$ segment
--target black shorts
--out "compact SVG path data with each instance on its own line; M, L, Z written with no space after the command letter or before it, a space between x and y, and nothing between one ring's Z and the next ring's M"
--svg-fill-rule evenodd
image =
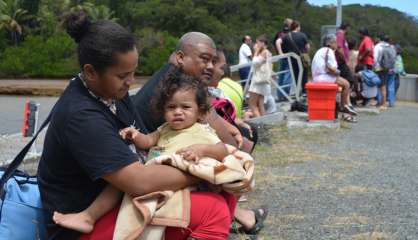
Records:
M346 79L350 84L350 86L352 86L354 82L354 78L352 73L347 64L345 63L343 63L338 65L338 69L340 70L340 75L341 77Z

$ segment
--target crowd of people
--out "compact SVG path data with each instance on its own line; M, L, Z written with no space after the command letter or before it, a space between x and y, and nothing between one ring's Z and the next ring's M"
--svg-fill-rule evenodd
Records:
M341 91L341 96L338 111L342 113L342 119L349 122L357 122L357 112L355 106L376 106L381 112L394 105L399 84L400 76L405 75L400 45L393 42L387 34L381 33L373 40L365 26L359 29L359 41L347 37L351 24L343 23L339 26L335 34L329 34L322 37L321 46L313 56L312 62L309 56L310 46L308 38L301 30L300 22L290 19L285 19L282 30L275 35L273 46L275 53L280 55L291 52L295 53L300 57L303 69L299 69L296 59L291 58L292 71L295 79L302 70L301 94L306 94L305 86L308 81L337 83ZM269 53L264 49L267 45L267 40L259 45L259 37L251 52L251 37L246 35L239 50L239 64L246 63L253 61L253 74L248 92L250 96L248 100L251 116L259 116L264 114L264 104L272 93L269 87L264 88L263 84L268 85L265 81L260 81L257 72L263 64L272 64L259 57L258 46L262 45L264 53ZM289 95L292 78L291 72L287 71L290 67L287 59L281 59L278 64L278 71L283 72L276 78L267 80L276 80L279 86L288 86L281 89ZM240 70L240 79L247 79L251 68L247 67ZM277 90L276 101L281 101L286 99L281 91Z

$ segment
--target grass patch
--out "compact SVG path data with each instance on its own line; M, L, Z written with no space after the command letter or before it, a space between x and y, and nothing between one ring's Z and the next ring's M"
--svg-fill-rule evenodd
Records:
M380 193L384 192L375 188L366 187L356 186L345 186L347 187L339 188L338 191L341 194L347 194L364 193Z

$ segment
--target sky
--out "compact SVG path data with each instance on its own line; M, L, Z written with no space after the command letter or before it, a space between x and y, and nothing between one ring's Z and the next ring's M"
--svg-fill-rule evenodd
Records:
M418 1L416 0L342 0L342 4L368 4L384 6L394 8L402 12L404 12L410 15L418 17ZM317 5L332 4L337 4L337 0L309 0L307 1L311 4Z

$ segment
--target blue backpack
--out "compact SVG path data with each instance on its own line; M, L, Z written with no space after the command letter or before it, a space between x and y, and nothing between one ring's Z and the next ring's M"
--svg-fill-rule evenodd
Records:
M363 81L366 85L370 87L379 86L381 83L381 81L379 77L376 73L371 70L366 69L366 70L361 71L361 76Z
M42 240L47 238L46 229L44 222L43 211L36 176L30 176L18 170L19 165L23 162L24 158L38 135L49 122L51 115L49 115L38 131L31 140L19 153L6 169L0 169L0 240L31 240L40 239Z

